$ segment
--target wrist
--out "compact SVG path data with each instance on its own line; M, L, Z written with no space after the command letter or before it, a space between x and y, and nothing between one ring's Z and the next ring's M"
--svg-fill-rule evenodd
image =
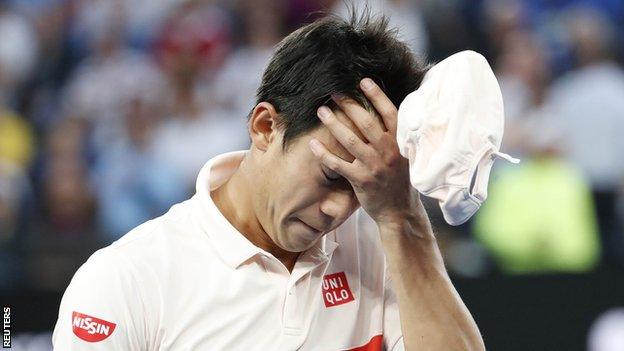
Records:
M404 203L404 206L386 211L375 218L375 221L380 229L386 229L386 231L396 231L405 230L405 226L418 227L421 225L429 224L429 220L423 205L420 199L419 194L415 189L411 189L409 197Z
M420 268L424 270L428 267L438 269L443 266L443 262L436 238L433 233L430 223L426 217L424 221L414 216L411 218L406 218L402 221L378 223L378 227L381 241L389 261L394 265L403 266L399 263L408 257L408 261L416 260L421 264Z
M385 220L376 221L382 240L386 238L413 238L435 240L429 219L424 211L413 210L413 211L388 216Z

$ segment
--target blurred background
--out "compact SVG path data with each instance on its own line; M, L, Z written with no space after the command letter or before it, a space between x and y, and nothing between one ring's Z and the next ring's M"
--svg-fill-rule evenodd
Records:
M249 147L245 118L253 106L255 90L276 43L293 30L322 16L318 11L346 14L344 2L329 0L0 0L0 303L12 307L13 350L49 350L60 298L74 272L94 251L113 242L136 225L164 213L173 204L193 195L195 177L204 162L219 153ZM475 317L490 350L624 350L624 0L372 0L372 12L383 12L416 54L428 62L436 62L467 48L484 54L497 74L505 100L506 128L502 150L522 159L521 165L496 164L491 176L488 201L470 222L459 227L448 227L435 204L426 201L448 268L459 291Z

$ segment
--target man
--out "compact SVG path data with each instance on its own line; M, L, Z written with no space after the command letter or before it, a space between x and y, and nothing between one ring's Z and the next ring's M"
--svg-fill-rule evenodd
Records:
M301 28L282 41L265 72L248 125L252 144L249 150L220 155L207 162L198 176L196 196L172 207L167 214L139 226L114 244L95 253L77 272L63 298L53 338L57 350L113 349L118 350L403 350L484 350L477 326L448 278L429 221L417 194L409 185L408 162L400 156L395 138L398 103L421 83L425 70L387 28L386 19L354 18L349 22L329 17Z

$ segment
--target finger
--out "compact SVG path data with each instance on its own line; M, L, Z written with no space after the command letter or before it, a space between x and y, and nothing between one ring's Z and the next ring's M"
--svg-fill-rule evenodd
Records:
M376 83L371 78L364 78L360 83L360 87L366 96L381 116L388 131L392 132L392 135L396 135L397 121L397 116L398 112L396 107Z
M321 142L315 139L309 141L309 146L314 155L328 168L344 177L350 182L357 181L357 174L356 169L354 165L331 153L327 149Z
M354 100L333 95L332 98L340 108L357 127L367 140L371 142L373 145L377 145L384 133L384 127L379 119L364 108Z
M332 134L345 149L353 156L366 164L371 161L375 154L375 150L370 146L366 144L350 129L337 119L333 112L327 106L322 106L318 109L317 113L324 125L329 129Z

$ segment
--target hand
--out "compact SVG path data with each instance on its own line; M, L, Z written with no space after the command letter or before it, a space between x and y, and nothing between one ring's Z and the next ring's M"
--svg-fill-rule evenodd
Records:
M372 112L368 111L352 99L332 97L340 109L355 125L368 141L368 143L359 138L357 134L342 123L327 106L320 107L317 113L322 122L346 150L355 158L353 162L348 162L333 154L319 141L313 138L310 142L310 148L315 155L325 166L344 177L350 182L363 209L380 225L387 223L394 223L416 212L419 201L418 194L411 186L409 180L409 161L401 156L396 140L397 109L381 89L370 79L364 78L359 86L380 116L381 120Z

